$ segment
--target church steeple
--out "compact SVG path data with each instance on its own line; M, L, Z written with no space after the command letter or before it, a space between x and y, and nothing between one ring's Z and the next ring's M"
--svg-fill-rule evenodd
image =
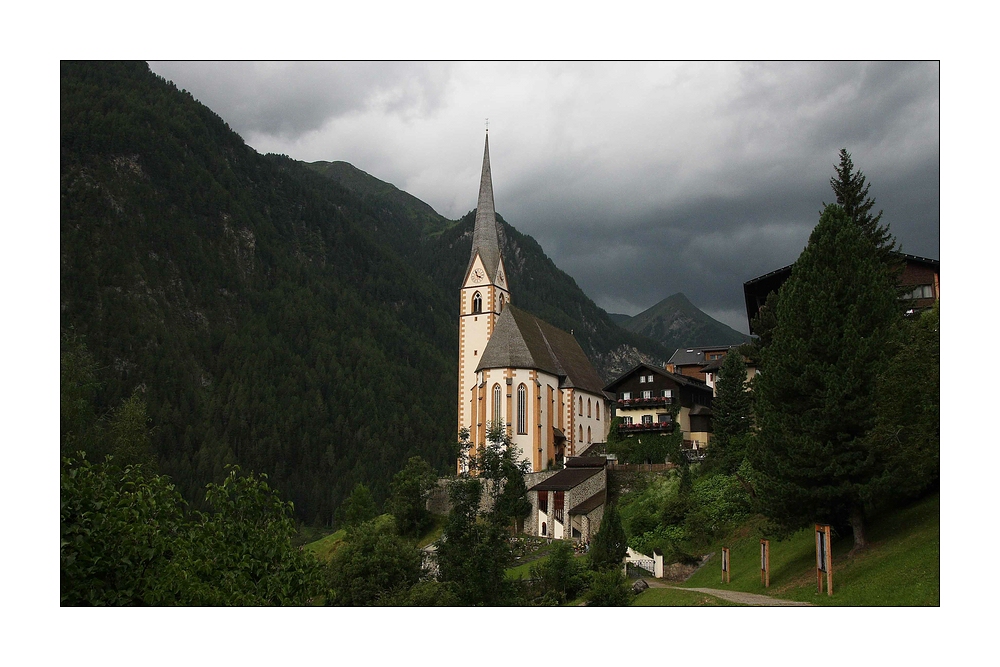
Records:
M481 257L484 267L491 282L495 281L497 269L500 261L500 253L496 219L489 156L488 132L487 133L479 194L477 206L471 255L467 272L471 270L477 254Z

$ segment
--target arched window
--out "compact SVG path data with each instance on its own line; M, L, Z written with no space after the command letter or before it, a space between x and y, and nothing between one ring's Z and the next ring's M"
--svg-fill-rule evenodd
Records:
M579 439L578 441L582 443L583 441L583 429L582 424L579 428Z
M517 430L518 434L527 434L526 405L526 387L523 383L518 386L517 393Z
M578 413L581 417L583 414L583 406L582 395L579 399L579 406Z
M502 412L501 413L502 405L502 391L499 384L495 384L493 390L493 422L495 426L503 423Z
M600 421L601 417L600 409L601 405L600 401L596 402L596 420Z
M592 427L588 426L587 431L587 443L591 443L592 441L592 433L591 428Z
M482 313L482 298L481 293L477 291L473 297L473 313Z
M587 407L587 416L589 419L592 415L592 405L591 400L592 399L588 398Z
M500 294L499 299L499 312L502 312L504 308L505 303L505 299L503 294Z
M541 527L541 535L545 537L547 533L547 529L546 522L542 522Z

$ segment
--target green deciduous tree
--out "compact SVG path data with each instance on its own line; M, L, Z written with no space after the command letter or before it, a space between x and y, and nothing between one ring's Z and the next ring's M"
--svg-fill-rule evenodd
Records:
M421 553L412 542L397 535L393 523L372 520L352 529L345 543L335 553L329 567L331 593L326 603L334 605L351 606L395 605L407 599L411 588L418 583L422 572L421 566L422 562Z
M870 436L875 420L876 380L885 369L892 328L900 317L893 284L871 239L861 232L839 205L828 205L778 297L772 343L763 350L760 376L755 379L757 434L750 452L756 475L758 500L765 513L780 524L799 527L812 521L849 522L853 530L856 550L866 544L864 531L867 490L880 473L871 454Z
M506 568L512 564L514 559L506 523L497 521L488 513L480 514L483 489L481 481L476 478L463 477L452 482L448 488L452 507L436 552L441 581L453 583L456 594L463 605L481 605L492 606L510 604L517 600L516 584L506 576Z
M336 516L338 524L343 527L356 527L375 518L378 514L377 508L368 487L359 482L348 497L337 510Z
M61 602L66 605L304 605L323 592L321 566L312 555L290 545L294 529L289 504L280 500L261 477L231 470L222 484L209 485L205 496L212 513L191 512L169 479L144 471L141 466L119 467L109 462L92 464L84 458L77 460L64 459L61 470L60 550Z
M391 485L391 492L386 504L386 509L395 516L397 528L400 535L416 537L423 533L430 524L431 516L426 507L426 502L437 481L437 475L428 463L418 456L408 459L406 466L393 477Z
M564 540L556 540L548 557L540 562L532 564L529 570L531 579L535 582L535 587L538 592L541 604L559 605L579 595L585 588L587 581L583 568L575 557L569 542Z
M632 594L627 584L626 578L620 567L601 571L593 573L591 586L587 602L588 606L630 606L632 598Z

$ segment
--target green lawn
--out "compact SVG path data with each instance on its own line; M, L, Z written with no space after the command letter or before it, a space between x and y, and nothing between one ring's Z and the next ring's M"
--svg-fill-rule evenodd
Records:
M634 598L631 606L743 606L713 596L698 592L659 588L649 588Z
M786 599L806 601L819 605L846 606L935 606L940 604L940 497L936 494L910 507L890 513L868 526L869 549L849 560L846 555L854 544L850 534L833 539L833 597L817 594L814 531L810 529L800 531L784 541L771 541L771 586L766 590L760 582L759 559L759 537L751 536L714 546L714 557L682 586L720 588L766 594ZM723 545L731 548L731 583L721 584L719 553Z
M341 529L316 541L304 545L304 550L314 552L322 561L329 561L337 548L343 540L346 535L345 529Z

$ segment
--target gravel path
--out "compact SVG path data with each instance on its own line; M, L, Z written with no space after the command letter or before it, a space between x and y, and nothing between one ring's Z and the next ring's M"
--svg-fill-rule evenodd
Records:
M786 600L763 595L744 592L707 588L689 588L673 586L664 586L680 590L686 590L699 592L717 597L734 603L756 606L814 606L807 602Z
M667 588L698 592L714 596L734 603L755 606L813 606L811 603L774 598L769 596L744 592L709 588L694 588L674 586L655 579L643 579L652 588Z

